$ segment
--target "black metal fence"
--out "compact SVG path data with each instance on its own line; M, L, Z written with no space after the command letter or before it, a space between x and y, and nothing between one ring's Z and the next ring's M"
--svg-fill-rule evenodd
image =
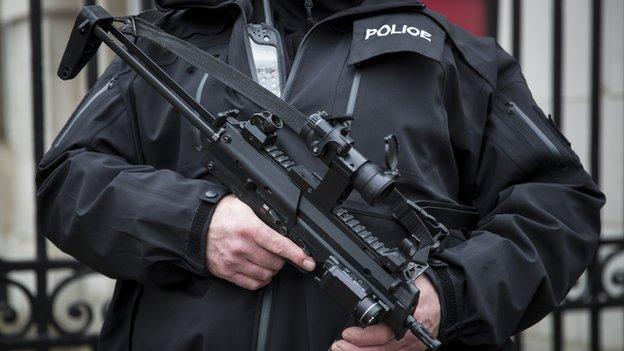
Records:
M71 284L91 274L95 273L77 261L69 259L50 259L47 250L47 241L42 233L36 232L36 258L32 260L4 260L0 256L0 317L5 326L18 322L18 310L9 299L8 290L15 289L24 297L28 305L28 314L17 329L7 333L0 328L0 350L47 350L57 347L85 346L96 349L98 335L89 332L97 313L104 313L104 311L97 311L84 299L75 300L68 305L64 317L75 321L79 324L70 329L64 325L53 311L61 293ZM37 163L45 153L44 114L45 99L43 77L42 0L29 0L29 6L32 86L32 115L34 158ZM31 272L35 274L35 290L31 291L26 285L10 277L10 273ZM97 60L92 60L87 67L87 83L89 88L94 85L98 76ZM71 270L70 275L57 282L54 286L49 286L49 276L51 272ZM84 5L94 5L96 0L85 0Z
M97 335L89 333L95 314L104 312L95 310L86 300L73 301L67 308L64 317L78 321L79 326L70 330L61 323L52 311L60 293L70 284L93 272L74 260L50 260L46 247L46 240L41 232L36 234L36 259L20 261L0 259L0 317L5 325L15 324L18 319L18 311L8 298L8 289L14 289L23 295L29 305L28 315L20 327L9 334L0 329L0 350L28 349L47 350L54 347L73 346L87 346L94 349L97 342ZM601 350L601 312L605 309L618 309L624 312L624 294L611 295L606 288L606 284L624 285L624 270L611 269L611 265L624 250L624 234L620 240L601 240L599 251L585 276L580 293L565 300L552 314L553 332L552 349L556 351L563 350L565 334L563 319L568 311L589 311L590 350L595 351ZM590 69L591 73L591 94L590 171L596 182L600 180L601 97L600 93L601 77L602 29L602 0L594 0L592 4L592 40ZM31 60L33 96L32 105L33 110L34 158L39 161L44 152L44 94L42 56L42 21L41 0L30 0ZM557 125L562 123L562 102L563 58L563 12L566 0L553 0L552 28L554 49L552 58L553 68L552 76L553 88L553 115ZM516 57L520 57L522 38L522 0L512 0L512 52ZM34 291L15 279L11 279L10 274L17 272L33 272L36 278ZM496 36L498 1L488 1L490 35ZM51 287L48 279L49 273L57 270L69 270L73 273ZM96 82L98 69L96 60L92 60L88 67L87 80L90 87ZM145 9L150 6L151 0L144 0L140 2ZM522 350L522 335L517 335L516 340ZM93 4L95 0L87 0L84 4Z

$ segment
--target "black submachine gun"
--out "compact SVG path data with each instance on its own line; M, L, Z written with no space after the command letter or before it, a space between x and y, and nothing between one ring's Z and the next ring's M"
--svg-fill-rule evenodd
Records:
M189 43L170 35L138 16L113 17L100 6L85 6L79 14L58 70L59 77L65 80L74 78L94 55L103 41L132 69L146 81L201 133L205 152L204 166L237 197L252 208L259 217L270 226L304 248L317 261L317 269L312 273L318 285L346 308L360 325L367 326L382 322L389 325L398 340L409 330L431 350L436 350L442 344L413 316L419 297L419 291L413 282L427 269L430 252L449 231L414 202L405 198L394 186L399 174L395 169L398 144L394 136L386 137L386 167L382 168L365 158L354 146L354 141L348 136L349 126L344 120L327 118L323 111L306 116L240 72ZM233 89L265 110L254 114L242 122L236 118L238 110L225 111L214 116L189 95L133 42L132 37L141 37L169 50ZM369 204L382 203L391 207L396 220L402 224L408 234L399 247L389 248L340 205L353 189ZM301 165L296 164L276 146L277 132L285 124L301 137L313 155L323 160L329 169L322 179Z

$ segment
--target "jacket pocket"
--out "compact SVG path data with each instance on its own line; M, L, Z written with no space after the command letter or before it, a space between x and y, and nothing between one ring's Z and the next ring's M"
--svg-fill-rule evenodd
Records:
M508 114L509 114L515 117L517 121L519 121L527 127L529 131L537 137L542 144L546 146L551 153L559 159L561 158L561 153L555 145L533 121L533 120L526 115L514 102L509 102L504 105L508 108Z
M538 107L534 105L533 108L537 114L543 117L543 119L547 121L547 126L552 134L559 140L562 146L562 151L566 156L566 158L573 160L574 164L580 167L582 167L581 161L571 147L571 143L556 124L550 116L547 117Z
M569 149L552 131L547 118L541 116L530 109L522 109L517 103L510 99L506 99L499 104L501 111L502 119L507 126L509 130L522 138L514 140L514 147L508 149L508 152L519 160L519 164L527 165L532 163L532 169L536 169L545 168L552 169L553 165L560 167L564 166L569 156L565 149Z
M84 114L95 102L99 101L101 96L107 91L113 88L118 78L116 75L105 84L101 87L82 104L82 106L76 111L74 116L68 124L64 128L58 136L54 142L53 146L56 147L60 146L60 145L69 132L73 127L81 118Z
M207 82L210 77L208 73L203 73L198 83L194 96L195 100L201 105L205 105L202 100L205 93L205 87ZM225 56L225 52L227 48L223 44L218 46L208 47L200 47L210 54L216 58L221 58ZM193 139L194 147L196 151L202 151L203 147L202 142L202 137L201 133L198 128L193 126L192 129L192 135Z
M547 121L547 124L552 133L557 136L560 140L561 141L569 147L572 146L570 142L561 131L550 116L546 116L540 109L535 106L533 106L533 108L538 115L542 116L543 119Z

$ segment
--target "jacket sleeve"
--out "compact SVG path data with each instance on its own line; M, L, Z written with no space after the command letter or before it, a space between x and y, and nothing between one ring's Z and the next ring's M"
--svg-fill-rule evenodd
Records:
M500 49L498 84L490 99L490 111L483 138L473 198L474 205L481 211L481 219L477 229L468 234L469 239L443 251L438 258L449 267L435 270L442 289L444 316L440 336L447 346L478 345L483 349L496 349L505 343L514 333L527 328L540 320L559 304L591 261L596 249L600 231L600 209L606 199L585 171L565 138L550 119L536 106L516 61Z
M95 270L115 279L134 280L146 285L162 285L186 279L192 274L207 275L207 269L204 256L205 236L213 208L226 191L222 186L205 180L187 179L173 171L140 164L139 152L129 111L126 107L122 81L132 74L121 73L122 63L117 61L110 66L71 117L39 164L37 174L37 200L39 229L59 248Z

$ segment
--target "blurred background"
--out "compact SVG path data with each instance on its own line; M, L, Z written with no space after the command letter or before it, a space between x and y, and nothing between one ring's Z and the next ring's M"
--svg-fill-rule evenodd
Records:
M561 306L540 323L515 337L523 350L624 350L624 23L624 0L429 0L428 6L443 13L451 20L476 34L496 37L503 47L519 59L535 98L544 111L553 115L585 166L607 195L607 203L602 213L602 241L594 262ZM65 82L58 79L55 73L77 13L82 5L95 4L96 0L0 0L0 350L89 350L94 348L106 305L112 293L113 281L89 270L62 253L38 234L35 226L34 191L34 166L91 85L112 58L110 51L101 50L99 55L77 79ZM97 2L114 15L135 14L152 7L151 0L103 0Z

